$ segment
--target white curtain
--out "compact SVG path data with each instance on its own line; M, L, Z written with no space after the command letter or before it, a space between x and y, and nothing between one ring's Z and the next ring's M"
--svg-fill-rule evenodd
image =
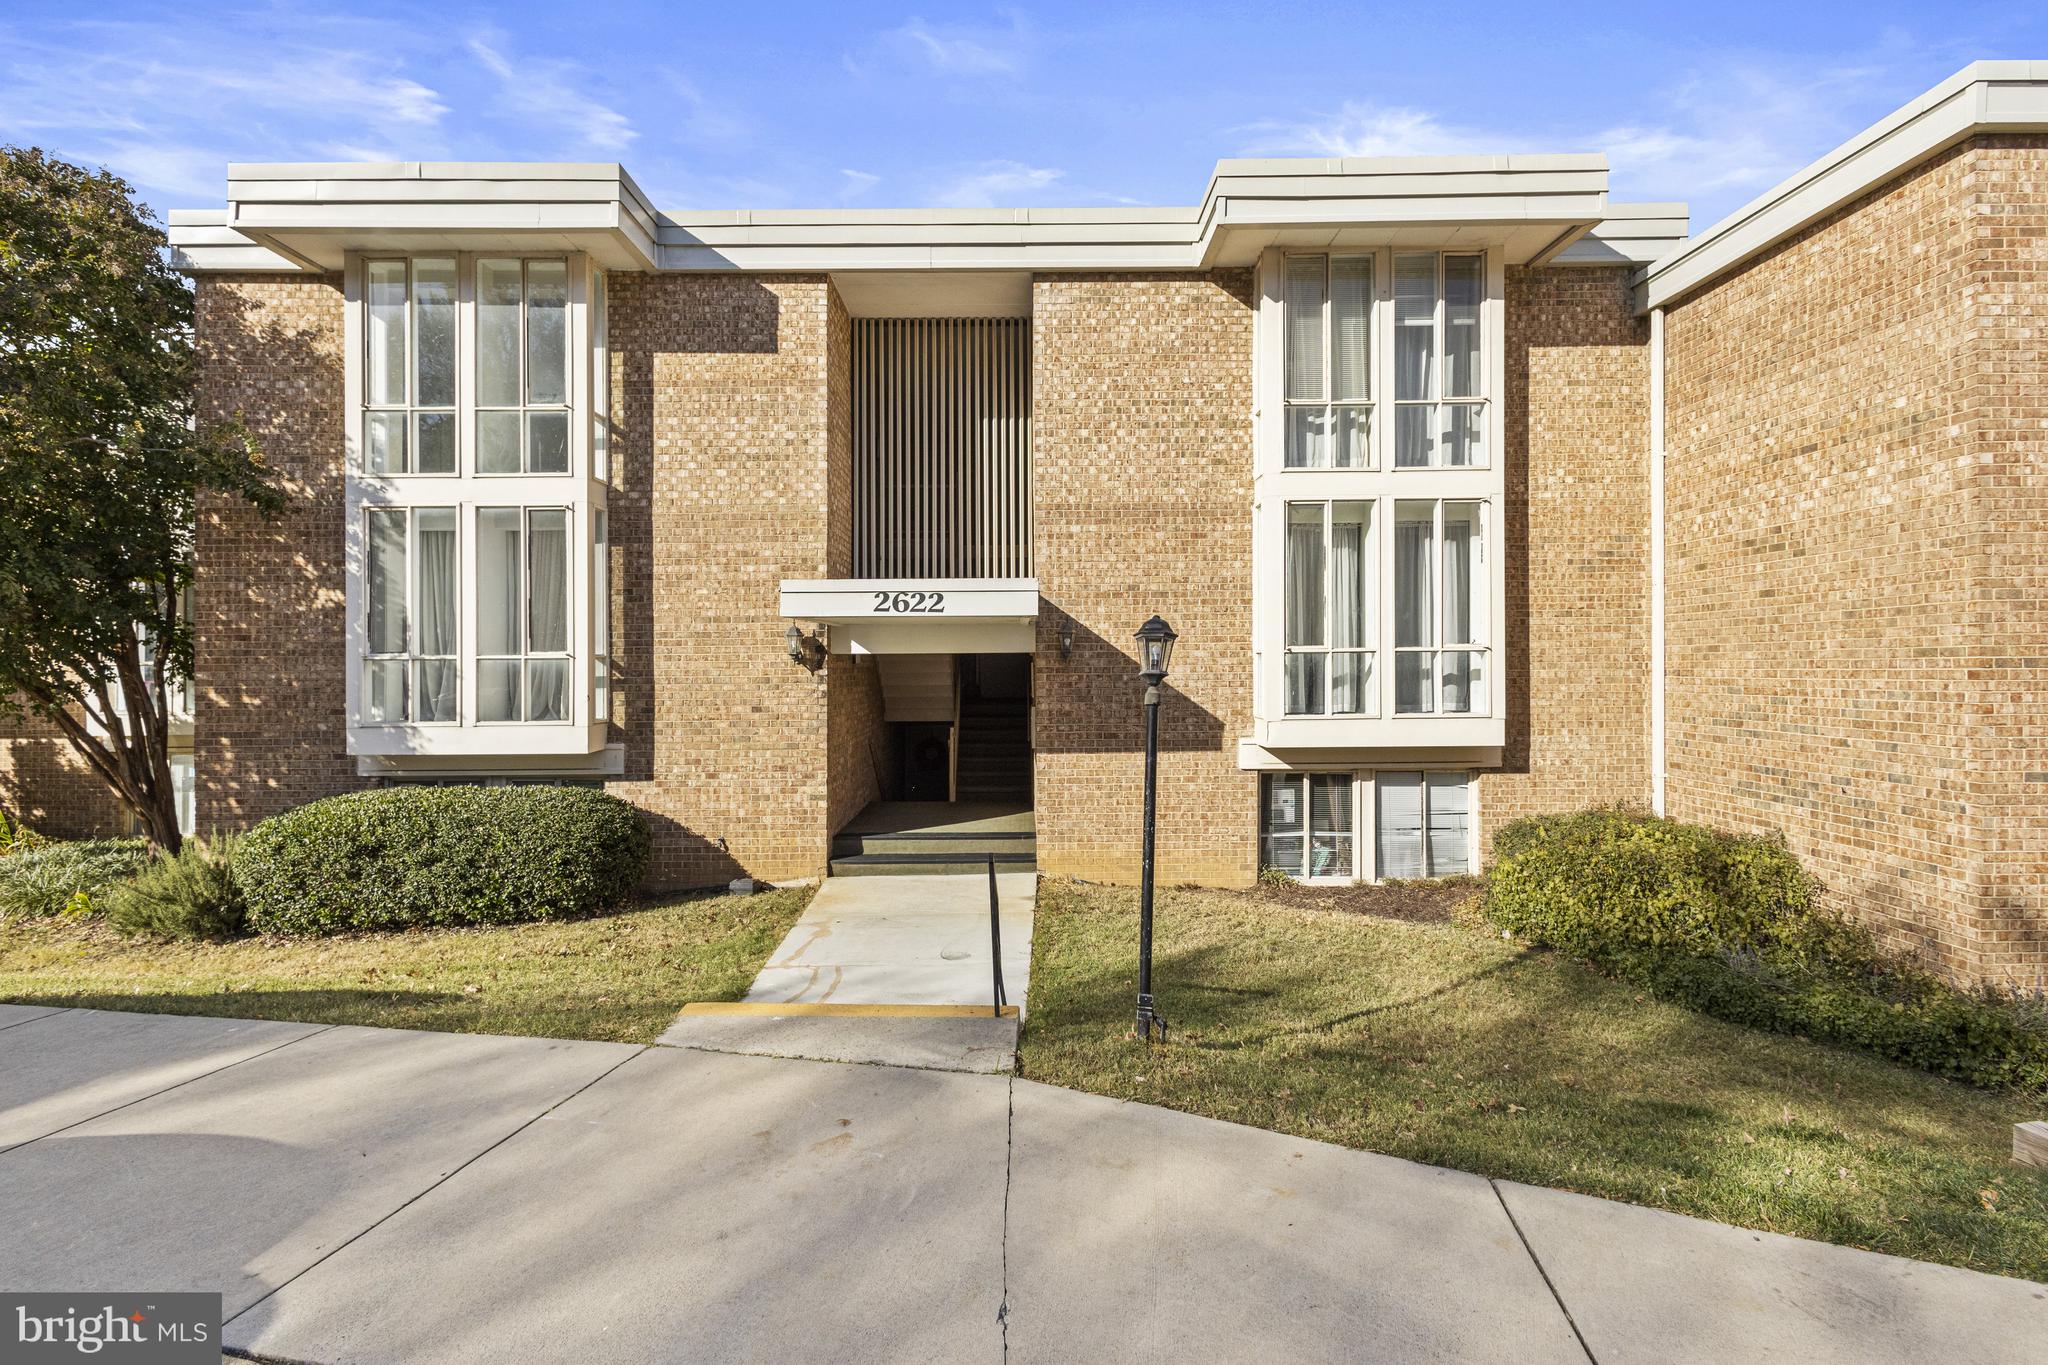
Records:
M1297 646L1324 646L1327 641L1324 626L1326 572L1324 550L1324 503L1289 504L1287 529L1285 622L1286 644ZM1286 659L1286 707L1288 714L1321 714L1323 710L1323 654L1287 654Z
M1370 351L1369 311L1373 288L1373 263L1371 257L1335 257L1331 263L1331 398L1341 402L1365 400L1368 396L1369 357Z
M1332 646L1338 650L1365 646L1364 559L1364 524L1357 520L1333 520L1331 528L1331 596ZM1332 657L1331 712L1352 715L1362 710L1362 681L1360 661L1357 655L1336 655Z
M452 656L440 659L429 657L419 665L415 697L416 719L423 721L452 721L456 714L456 666L451 657L457 653L457 541L454 508L428 508L415 512L417 555L415 595L419 620L414 653L421 656Z
M406 512L400 511L374 511L369 514L366 574L366 629L369 654L403 654L406 650L406 537L407 533Z
M529 537L529 651L535 653L563 652L568 649L567 511L552 509L530 512ZM569 668L566 660L529 660L527 667L527 720L532 721L557 721L567 718Z
M1320 256L1294 256L1288 258L1285 291L1286 375L1286 396L1293 400L1320 401L1327 397L1323 381L1324 315L1327 258Z

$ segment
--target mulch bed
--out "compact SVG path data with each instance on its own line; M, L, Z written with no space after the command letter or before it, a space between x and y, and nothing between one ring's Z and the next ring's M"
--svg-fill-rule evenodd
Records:
M1479 895L1480 886L1476 879L1461 879L1333 886L1292 883L1282 886L1262 885L1240 894L1259 901L1302 907L1339 911L1401 921L1439 923L1451 921L1459 907Z

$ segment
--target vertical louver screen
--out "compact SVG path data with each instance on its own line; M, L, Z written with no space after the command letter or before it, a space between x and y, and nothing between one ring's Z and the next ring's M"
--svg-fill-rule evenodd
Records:
M1028 320L1020 318L944 318L936 319L855 319L853 335L854 573L861 578L1002 578L1030 576L1032 524L1029 423L1030 336Z

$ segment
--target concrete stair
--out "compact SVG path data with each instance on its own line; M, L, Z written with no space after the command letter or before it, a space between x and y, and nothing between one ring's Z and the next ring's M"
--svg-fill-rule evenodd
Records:
M878 803L871 806L834 837L829 869L832 876L927 875L985 872L992 858L999 873L1036 871L1035 822L1028 805L1017 801L963 802L944 803Z
M955 710L957 684L954 657L947 654L881 654L875 656L884 698L884 719L889 722L953 722Z
M956 733L955 794L959 801L1028 801L1032 790L1032 763L1029 704L1021 700L974 700L961 703L959 725Z

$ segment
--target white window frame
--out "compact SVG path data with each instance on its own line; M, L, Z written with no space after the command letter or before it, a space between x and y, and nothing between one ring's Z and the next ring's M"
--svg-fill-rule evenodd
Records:
M350 442L349 463L350 472L394 480L459 478L464 470L464 431L472 422L466 417L461 369L464 350L461 320L470 313L465 300L470 288L470 273L457 252L423 252L414 254L372 253L363 256L359 269L364 275L361 301L351 305L351 311L366 316L369 305L367 271L373 265L398 263L404 267L406 347L404 365L404 403L372 404L365 384L350 393L351 420L354 437ZM417 260L448 260L455 265L457 293L456 390L453 406L422 406L418 400L418 308L415 285ZM372 472L368 468L368 420L372 414L402 414L404 419L405 470ZM450 414L455 428L455 457L452 469L441 471L417 470L419 418L423 413ZM366 323L350 345L350 357L366 371L369 363L370 331Z
M605 748L607 725L597 702L593 634L600 616L594 605L596 512L607 509L609 490L593 461L601 412L594 386L607 367L590 305L593 290L602 287L602 275L588 257L573 252L434 251L411 253L413 257L457 261L457 474L379 474L363 469L368 328L367 261L401 259L399 252L349 253L343 267L345 448L343 463L346 508L347 732L349 751L362 759L404 762L466 756L525 757L593 755ZM567 508L570 515L569 615L570 713L566 721L477 722L475 515L479 507ZM458 508L458 715L454 722L365 722L361 661L366 651L365 589L367 509ZM478 475L475 470L476 360L476 261L480 259L561 260L568 267L569 469L565 472ZM522 315L521 384L527 383ZM417 333L408 333L408 366Z
M515 406L485 405L478 396L469 409L472 429L480 429L484 414L516 413L519 434L520 468L488 471L475 464L475 441L472 435L469 467L476 478L494 480L568 476L579 468L579 446L589 447L589 433L579 442L577 412L578 328L574 325L578 307L578 274L569 258L558 254L521 255L483 252L470 254L466 273L472 299L481 304L478 268L484 262L518 261L520 282L517 391L520 402ZM565 320L565 402L559 404L533 403L529 342L532 265L539 263L563 263L571 316ZM535 414L562 414L569 455L567 470L539 471L532 469L531 420ZM470 386L473 396L479 387L475 369L479 352L473 343L469 349ZM472 340L476 332L476 312L474 307L467 309ZM586 413L596 411L595 397L582 406ZM583 330L587 332L590 325L587 314Z
M405 717L396 721L377 721L357 712L356 724L380 729L431 728L460 725L463 712L466 674L465 612L461 598L463 580L459 575L456 587L456 652L452 655L424 655L418 651L419 542L418 513L425 511L453 512L458 566L468 562L463 509L445 502L414 504L365 504L359 515L365 557L364 573L367 580L369 547L373 542L368 527L375 516L403 515L405 519L404 650L398 653L372 653L369 648L367 593L358 603L360 645L353 664L367 706L366 676L372 663L402 663L404 671ZM447 720L425 721L414 718L418 665L429 662L450 662L456 667L457 717Z
M1453 773L1466 778L1469 864L1466 872L1426 873L1424 881L1446 876L1476 875L1481 868L1481 774L1462 764L1421 762L1354 767L1308 765L1262 771L1257 789L1259 808L1255 833L1257 866L1266 872L1266 779L1293 776L1308 778L1340 773L1351 779L1353 828L1351 834L1354 875L1340 876L1287 874L1291 880L1310 885L1379 884L1379 777L1384 773L1424 773L1423 852L1428 861L1427 773ZM1313 838L1308 806L1304 804L1302 824L1303 866L1307 864ZM1307 800L1309 788L1305 781L1303 791Z
M1399 260L1428 254L1434 257L1435 277L1432 329L1432 371L1436 378L1436 396L1422 399L1401 399L1394 381L1399 360L1391 352L1398 339L1398 325L1393 319L1394 305L1387 304L1390 354L1388 395L1390 415L1385 438L1384 468L1405 474L1436 470L1488 469L1497 459L1490 416L1496 392L1492 366L1487 363L1494 331L1486 302L1490 260L1485 252L1444 248L1432 250L1394 250L1389 268L1398 268ZM1451 258L1479 258L1482 294L1479 324L1481 393L1452 395L1448 390L1446 356L1447 321L1446 262ZM1481 412L1482 454L1487 458L1469 465L1449 465L1442 461L1445 410L1450 408L1477 406ZM1419 407L1432 408L1432 462L1424 465L1398 465L1397 448L1400 409Z
M567 636L569 647L561 651L537 651L531 648L532 622L532 526L535 512L563 512L570 554L565 576L565 607L573 623L576 597L576 559L577 518L573 507L544 504L489 503L475 506L472 517L479 519L486 512L518 512L520 536L515 597L520 653L472 654L475 683L469 691L473 723L482 728L548 726L574 724L576 708L573 702L569 714L558 720L534 720L527 717L528 699L527 669L535 661L567 661L572 694L578 672L575 666L575 633L572 627ZM520 715L517 719L485 720L473 700L485 663L518 663L519 667L518 696ZM470 613L474 613L478 582L473 574L467 581ZM481 529L477 530L475 544L481 546Z
M1498 573L1492 554L1492 511L1488 504L1476 499L1399 497L1392 503L1388 536L1386 610L1399 611L1398 521L1401 504L1428 504L1431 508L1431 552L1426 559L1429 573L1430 633L1433 643L1405 647L1396 643L1398 624L1390 617L1387 630L1389 714L1405 718L1414 717L1490 715L1496 703L1491 669L1497 652L1492 642L1460 642L1451 640L1445 624L1450 614L1444 587L1447 546L1444 533L1445 507L1449 504L1477 506L1481 521L1480 554L1489 580ZM1442 707L1444 654L1478 654L1489 705L1484 710L1448 711ZM1400 655L1430 655L1432 708L1425 711L1405 711L1398 708L1398 676ZM1497 633L1490 601L1487 622L1489 633Z
M1371 717L1379 714L1380 609L1378 504L1370 499L1292 499L1287 502L1282 525L1291 530L1293 507L1316 505L1322 509L1323 596L1322 646L1288 644L1285 627L1286 597L1281 602L1283 668L1281 709L1290 716L1313 717ZM1333 537L1334 505L1339 502L1353 502L1366 507L1366 529L1361 552L1366 580L1361 595L1365 613L1366 646L1334 646L1335 609ZM1323 709L1317 712L1286 712L1285 657L1306 654L1322 655L1324 662L1322 681ZM1363 705L1357 711L1337 713L1330 709L1335 682L1332 661L1339 654L1362 655L1368 678ZM1283 544L1283 582L1287 569Z
M1283 410L1283 461L1295 413L1321 410L1327 417L1326 439L1331 453L1336 449L1337 416L1340 409L1357 409L1365 425L1364 462L1358 466L1329 464L1286 466L1291 469L1357 472L1379 468L1377 401L1380 390L1378 320L1384 309L1380 302L1382 253L1371 250L1334 250L1290 252L1283 257L1283 271L1290 270L1296 260L1321 259L1323 284L1320 318L1320 399L1293 398L1286 370L1292 356L1283 334L1281 351L1281 390ZM1334 288L1338 260L1362 260L1369 263L1371 290L1367 323L1368 355L1363 398L1337 399L1334 390L1335 313Z
M1438 277L1442 276L1441 254L1481 256L1483 285L1480 321L1485 464L1393 468L1394 320L1394 248L1270 247L1261 255L1253 363L1254 410L1253 728L1246 742L1285 762L1308 756L1300 751L1457 750L1459 761L1487 768L1505 745L1506 712L1514 681L1507 674L1505 575L1504 401L1505 265L1499 249L1446 244L1439 248ZM1399 499L1483 503L1488 632L1484 661L1492 669L1485 712L1398 715L1394 710L1393 514ZM1289 715L1286 710L1286 516L1289 502L1371 501L1378 603L1374 622L1377 704L1364 714ZM1370 459L1367 469L1291 468L1286 465L1286 280L1289 255L1365 254L1375 252L1372 327ZM1248 765L1266 761L1246 750Z

